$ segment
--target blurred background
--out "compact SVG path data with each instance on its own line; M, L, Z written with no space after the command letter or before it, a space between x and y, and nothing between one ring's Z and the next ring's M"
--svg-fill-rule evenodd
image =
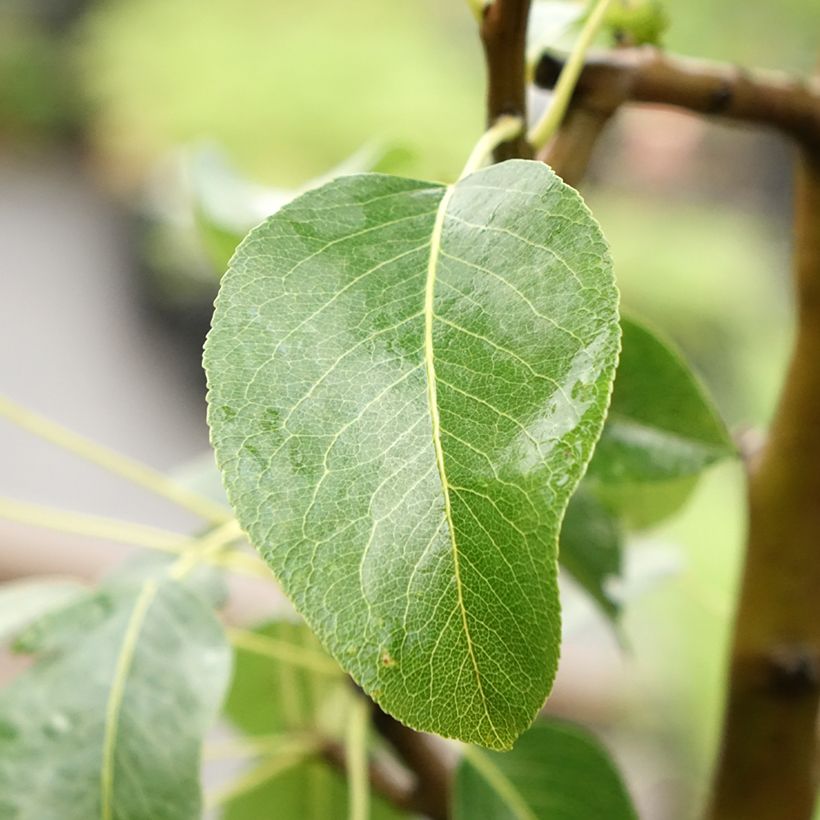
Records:
M441 180L455 177L483 124L483 63L473 20L464 1L276 0L0 0L0 393L95 440L164 470L195 473L210 466L200 354L218 281L238 236L300 190L331 173L372 169ZM791 157L787 146L774 135L727 128L667 109L623 110L600 144L583 191L612 245L624 306L674 338L701 374L734 432L759 428L771 413L788 345ZM632 539L627 558L627 603L621 637L567 587L567 643L551 710L586 723L605 737L622 765L644 818L692 818L706 785L717 735L724 657L743 534L743 491L739 466L726 463L708 473L685 508L672 521ZM665 4L671 24L663 42L672 51L807 74L816 67L820 14L816 0L745 1L673 0ZM187 531L193 518L0 421L0 495ZM0 522L0 579L57 571L94 578L124 556L122 548ZM258 616L274 603L257 600L242 617ZM0 662L0 679L14 673L14 661Z

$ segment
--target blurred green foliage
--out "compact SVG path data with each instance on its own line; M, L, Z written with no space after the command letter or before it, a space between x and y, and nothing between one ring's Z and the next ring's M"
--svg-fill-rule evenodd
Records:
M63 134L75 124L79 115L79 105L75 88L66 74L63 48L30 21L0 10L0 135L21 142L33 140L41 141L51 136Z
M141 163L172 145L207 137L222 145L243 170L270 184L295 185L320 173L374 138L406 145L416 157L405 171L410 174L436 178L454 175L483 120L481 49L473 36L471 19L461 4L419 0L409 3L385 3L372 0L314 0L309 5L272 0L212 0L205 4L187 0L140 0L136 2L99 4L82 29L79 50L85 85L99 112L97 129L100 145L122 157Z
M98 3L81 27L77 50L85 89L98 108L96 127L99 144L122 160L143 163L172 145L208 136L222 144L243 170L269 183L296 184L323 171L374 137L405 144L416 156L405 172L414 176L440 178L454 175L482 123L483 66L473 20L463 0L416 0L410 3L385 3L378 0L313 0L309 5L276 0L132 0L118 3ZM729 1L717 4L701 0L671 0L664 5L671 24L664 38L669 48L707 57L810 71L816 58L817 0L785 0L779 3Z

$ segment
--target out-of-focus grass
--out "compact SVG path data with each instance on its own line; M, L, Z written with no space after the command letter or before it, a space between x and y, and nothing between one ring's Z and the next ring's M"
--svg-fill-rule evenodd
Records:
M728 462L709 471L702 479L692 499L677 517L631 544L632 560L640 562L642 551L673 545L680 554L681 570L636 599L625 612L624 627L631 648L634 677L638 681L635 698L627 704L631 724L662 739L670 762L674 761L675 788L682 801L680 818L697 817L697 803L704 798L719 732L724 689L724 678L735 593L741 564L744 529L744 506L741 467Z

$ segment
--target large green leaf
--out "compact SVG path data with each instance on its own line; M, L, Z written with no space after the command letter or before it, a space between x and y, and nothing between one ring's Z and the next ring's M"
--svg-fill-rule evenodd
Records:
M468 748L456 771L453 800L454 820L636 820L637 816L621 778L605 750L591 734L572 724L551 720L541 720L522 736L511 752L497 753Z
M556 579L556 543L561 517L601 428L618 348L617 298L606 244L579 196L540 162L512 161L481 171L451 186L378 175L349 176L304 195L253 231L239 248L223 283L205 353L212 437L231 503L244 527L308 622L339 662L382 707L413 727L505 749L531 722L551 688L561 635Z
M699 381L669 344L633 319L622 318L623 344L609 414L589 468L587 481L604 501L636 525L651 523L677 509L694 486L697 475L710 464L735 452L731 440L710 399Z
M43 654L33 667L0 693L0 817L18 820L58 820L98 818L105 820L190 820L200 815L199 763L202 737L216 715L229 677L231 655L223 631L207 602L167 576L107 587L66 608L66 619L48 615L22 644Z
M249 737L298 735L306 732L341 741L351 699L357 696L344 676L331 676L237 648L233 680L226 704L226 714L233 724ZM261 820L267 817L298 818L302 820L345 820L348 816L349 796L345 776L317 755L284 767L265 782L230 801L223 812L224 820ZM322 652L315 637L303 624L279 621L258 629L259 634L314 652ZM397 816L396 812L374 795L371 806L372 820Z

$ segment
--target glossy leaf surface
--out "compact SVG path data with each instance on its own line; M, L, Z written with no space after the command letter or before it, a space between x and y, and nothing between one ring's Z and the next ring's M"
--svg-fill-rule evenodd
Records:
M478 172L450 187L375 174L346 177L300 197L248 235L223 282L205 355L212 437L232 508L298 608L337 660L384 709L414 727L504 749L531 723L550 689L558 657L560 618L556 584L556 544L561 517L601 428L618 346L617 300L607 247L581 199L543 164L515 160Z
M201 739L217 713L230 673L231 653L212 611L202 599L174 581L159 578L102 589L67 607L65 618L47 616L20 644L43 654L34 665L0 693L0 816L35 820L64 820L67 816L108 820L190 820L201 815L199 769Z
M466 752L456 771L453 802L455 820L638 820L622 780L607 752L592 735L577 726L559 721L540 720L519 739L512 751L502 754L473 749Z

